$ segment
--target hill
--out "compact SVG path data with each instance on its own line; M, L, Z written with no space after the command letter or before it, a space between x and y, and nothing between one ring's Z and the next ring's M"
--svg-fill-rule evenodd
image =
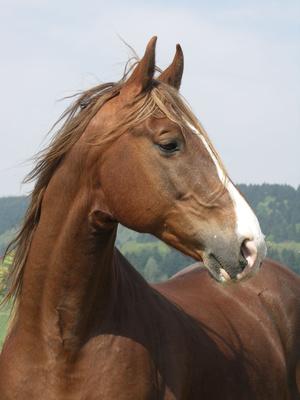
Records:
M274 184L250 185L240 184L239 188L254 209L260 221L262 229L266 236L268 244L268 256L290 266L295 272L300 273L300 186L296 189L290 186ZM153 281L161 280L172 275L185 266L193 262L193 260L176 251L150 235L137 233L120 226L117 238L117 245L121 251L130 261L148 280ZM20 222L28 204L28 199L24 197L9 197L0 199L0 254L4 252L5 247L14 234L16 229Z

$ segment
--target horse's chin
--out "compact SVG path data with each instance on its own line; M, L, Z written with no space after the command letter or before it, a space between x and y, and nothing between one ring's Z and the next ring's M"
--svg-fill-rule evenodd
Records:
M218 282L223 283L227 283L235 281L235 279L232 279L225 269L221 267L217 267L217 269L215 266L207 265L205 262L204 264L205 266L212 278Z
M203 263L206 268L213 279L221 283L231 283L245 281L252 277L257 273L259 269L261 264L254 267L245 266L247 267L239 273L233 277L229 274L221 263L219 263L217 259L211 257L207 258L205 256Z

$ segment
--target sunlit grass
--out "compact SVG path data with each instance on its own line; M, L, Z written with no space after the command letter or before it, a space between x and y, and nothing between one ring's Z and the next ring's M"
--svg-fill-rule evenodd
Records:
M6 305L0 308L0 348L2 347L6 333L8 323L9 315L9 307L10 306Z
M6 256L5 260L1 260L0 267L0 305L2 299L1 294L2 296L6 289L6 282L8 274L9 268L12 262L12 255L7 255L9 256ZM5 306L0 306L0 349L2 346L6 335L9 316L10 306L6 304Z

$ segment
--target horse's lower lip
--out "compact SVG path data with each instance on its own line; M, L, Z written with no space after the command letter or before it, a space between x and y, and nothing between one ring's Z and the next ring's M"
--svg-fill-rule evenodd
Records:
M230 273L222 261L215 255L215 254L211 253L204 256L204 263L212 276L216 280L223 283L230 282L237 282L245 279L252 276L257 269L257 268L247 266L243 271L241 268L236 268L236 273Z
M247 265L244 269L237 265L235 268L226 267L222 261L214 253L208 252L202 254L203 262L212 277L216 280L223 283L230 282L238 282L243 281L253 276L259 268L260 264L259 260L253 265Z
M219 272L220 278L220 280L223 281L230 281L231 279L230 275L228 274L224 268L220 268L220 274Z
M203 256L203 259L204 263L210 274L214 279L220 282L227 282L231 280L231 278L229 274L214 254L208 254Z

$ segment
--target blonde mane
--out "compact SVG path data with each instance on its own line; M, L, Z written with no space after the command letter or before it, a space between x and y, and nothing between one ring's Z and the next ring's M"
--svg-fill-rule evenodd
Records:
M17 301L22 290L24 270L32 239L40 218L42 200L50 180L58 166L72 147L80 138L91 120L106 102L118 95L129 74L125 73L120 82L102 84L76 95L74 103L66 110L53 127L61 126L53 137L49 145L35 157L35 166L26 178L25 182L36 181L35 185L31 195L31 200L18 234L6 249L5 256L10 252L14 252L14 259L10 271L8 282L9 288L2 302L5 303L10 300ZM101 133L93 145L101 145L108 144L124 132L160 111L170 119L181 127L183 135L187 127L187 123L192 124L205 139L225 172L223 165L207 134L187 104L177 91L168 85L154 80L152 88L128 105L119 122L107 131ZM214 193L214 200L220 193L220 189ZM225 189L222 185L221 191Z

